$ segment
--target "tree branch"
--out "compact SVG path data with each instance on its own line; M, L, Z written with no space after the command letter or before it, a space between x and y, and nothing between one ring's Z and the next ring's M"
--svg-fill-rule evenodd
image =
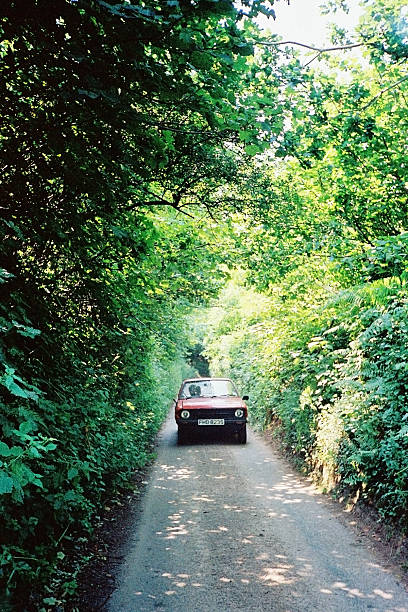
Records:
M187 204L180 206L176 203L163 199L158 199L156 200L139 200L124 208L127 211L131 211L139 207L146 206L169 206L189 217L194 218L194 216L188 213L181 208ZM187 203L190 204L195 204L193 203Z
M338 46L325 48L319 48L314 46L299 42L295 41L289 41L271 42L258 40L252 42L252 44L273 47L284 45L295 45L318 52L318 54L334 51L351 49L354 48L374 44L372 43L355 43L347 45Z
M277 47L283 45L294 45L302 47L316 52L316 55L303 66L303 69L307 67L318 58L321 54L334 51L347 50L363 46L369 46L375 44L367 42L359 43L355 43L344 45L322 48L317 47L304 43L299 43L301 42L287 40L287 41L272 42L257 40L252 42L253 45L260 45L270 47Z
M406 75L400 79L399 80L383 89L377 94L365 105L361 108L361 110L365 110L366 109L377 100L385 93L390 90L396 87L403 82L407 80L408 80L408 75Z
M305 64L304 64L303 68L306 68L308 66L318 58L321 54L321 52L318 52L314 57Z

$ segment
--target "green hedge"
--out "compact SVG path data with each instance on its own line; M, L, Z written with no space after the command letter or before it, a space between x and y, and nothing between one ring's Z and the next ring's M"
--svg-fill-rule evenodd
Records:
M352 289L339 291L331 299L316 291L316 299L278 300L272 297L258 309L256 316L247 313L248 291L241 286L242 298L234 303L226 293L220 302L217 317L213 316L207 342L207 350L213 365L213 373L230 374L250 397L251 418L254 426L264 428L271 424L277 425L285 444L310 472L314 474L327 490L342 490L364 498L375 506L383 516L395 520L404 530L408 530L408 297L404 281L398 278L382 278ZM239 314L239 321L234 330L224 324L232 318L231 311ZM257 295L252 292L252 303L259 303Z
M0 584L6 593L14 592L13 605L23 609L29 605L30 594L45 592L44 602L34 600L32 610L51 602L57 603L76 590L76 581L71 566L66 564L66 558L79 539L87 537L97 522L105 501L113 498L117 491L132 485L132 476L135 470L146 464L152 456L151 443L167 411L185 366L182 362L164 363L153 360L142 376L127 388L127 398L118 399L103 392L79 391L71 394L68 400L57 403L41 398L35 403L28 401L1 406L0 421L2 436L0 447L0 508L2 523L0 546Z

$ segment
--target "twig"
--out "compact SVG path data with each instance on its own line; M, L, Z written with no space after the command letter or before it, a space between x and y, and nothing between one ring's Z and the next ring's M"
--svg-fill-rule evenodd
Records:
M362 46L374 44L372 43L355 43L347 45L325 48L320 48L307 44L289 40L287 41L274 42L262 41L258 40L251 43L255 45L269 46L274 47L282 45L295 45L315 51L320 54L326 52L350 49Z
M354 43L345 45L323 48L316 47L305 43L299 43L301 42L287 40L287 41L270 42L257 40L258 41L252 41L252 45L259 45L271 47L276 47L282 45L296 45L317 52L317 54L302 67L305 68L313 62L322 54L326 52L338 51L343 50L347 50L355 48L362 46L369 46L375 43L372 42Z
M174 203L170 202L166 200L158 199L159 200L145 201L139 201L135 202L131 205L124 208L124 210L129 211L133 210L138 207L147 206L169 206L173 208L179 212L192 218L194 218L192 215L181 209L181 207ZM183 204L184 207L187 204Z
M303 68L306 68L308 66L314 61L321 55L321 52L318 53L310 60L305 64L304 64Z
M361 110L365 110L385 93L390 90L396 87L403 82L408 79L408 75L406 75L400 79L396 82L390 85L383 89L370 100L366 105L361 108Z
M71 520L66 527L57 541L55 545L57 547L65 535L70 526L72 522Z
M207 202L203 202L208 214L213 221L216 222L217 222L216 218L213 215L210 207L208 203Z

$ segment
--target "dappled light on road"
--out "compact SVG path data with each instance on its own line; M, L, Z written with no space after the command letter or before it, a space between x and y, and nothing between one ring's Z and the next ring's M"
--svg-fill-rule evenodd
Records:
M408 612L408 598L375 559L354 543L352 534L329 513L323 500L311 485L283 467L267 446L251 434L249 443L245 448L221 439L178 447L175 432L170 423L163 432L159 455L134 545L128 556L122 575L120 587L111 599L110 612L174 610L222 611L227 610L278 610L286 612L376 610L386 612Z

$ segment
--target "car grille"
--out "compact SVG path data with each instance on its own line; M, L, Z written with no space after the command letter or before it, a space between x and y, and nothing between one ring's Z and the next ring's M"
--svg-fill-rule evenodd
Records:
M199 419L218 418L225 418L223 419L235 418L235 413L236 408L232 409L198 409L190 411L191 417Z

